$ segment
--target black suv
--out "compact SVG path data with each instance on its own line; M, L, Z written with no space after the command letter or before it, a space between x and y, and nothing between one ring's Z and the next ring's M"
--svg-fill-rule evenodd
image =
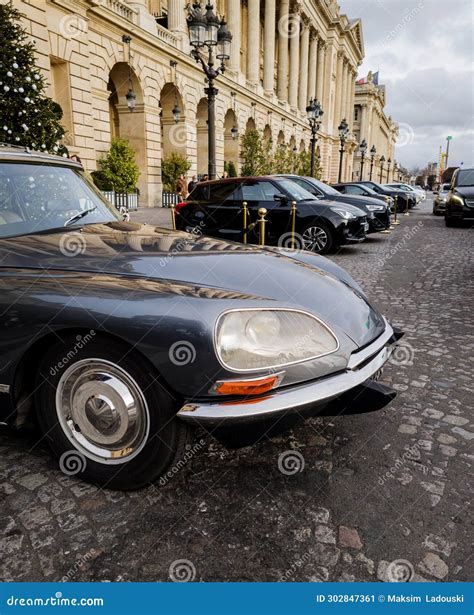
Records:
M263 208L267 209L266 244L287 247L303 248L321 254L336 250L339 246L349 243L359 243L365 239L368 228L367 218L364 212L347 204L336 204L317 199L311 194L288 179L271 176L261 176L209 181L198 184L188 197L187 201L176 206L176 221L179 229L242 242L246 239L250 243L259 243L258 209ZM291 206L294 200L297 206L296 223L297 242L294 247L291 234L292 224ZM243 229L244 201L248 207L247 227Z
M453 226L462 221L474 221L474 168L468 168L462 169L458 168L453 175L451 183L451 188L448 194L446 202L445 217L446 226Z
M319 199L324 199L335 204L349 204L358 208L365 212L367 216L369 225L369 233L378 232L390 228L390 208L387 203L383 203L378 200L358 195L350 195L342 194L330 186L312 177L303 177L296 175L280 175L276 177L285 177L293 181Z
M413 208L416 204L416 197L402 190L385 186L369 181L363 181L361 182L351 182L343 184L338 184L337 189L341 192L341 186L347 186L351 185L369 188L381 196L386 198L388 197L394 199L398 196L398 205L397 212L404 212L405 210Z

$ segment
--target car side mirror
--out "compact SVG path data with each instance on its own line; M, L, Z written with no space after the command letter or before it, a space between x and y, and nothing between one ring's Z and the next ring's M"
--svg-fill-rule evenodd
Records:
M274 197L273 197L275 201L285 202L288 201L288 197L285 195L281 193L277 193L279 194L274 194Z

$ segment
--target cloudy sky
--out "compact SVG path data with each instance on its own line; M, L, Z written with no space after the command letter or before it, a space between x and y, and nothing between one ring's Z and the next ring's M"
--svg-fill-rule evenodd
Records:
M429 161L438 161L440 144L445 147L447 135L454 136L450 146L449 165L474 165L474 3L469 0L354 0L338 0L342 10L349 18L362 17L365 48L365 62L360 68L359 77L365 76L369 70L380 71L380 82L387 86L387 111L400 125L400 135L396 158L406 167L423 166Z

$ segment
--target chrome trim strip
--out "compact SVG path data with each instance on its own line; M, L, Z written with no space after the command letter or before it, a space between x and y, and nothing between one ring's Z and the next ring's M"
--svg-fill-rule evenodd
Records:
M387 344L390 339L394 334L393 329L384 316L385 325L386 329L378 338L363 350L352 353L348 362L348 369L355 369L359 365L376 353Z
M182 407L177 416L186 421L208 424L242 422L288 411L295 412L323 404L363 383L380 370L389 358L395 345L383 347L368 363L359 369L346 371L340 374L320 379L311 383L282 389L256 400L251 398L246 402L220 402L196 403L189 402Z

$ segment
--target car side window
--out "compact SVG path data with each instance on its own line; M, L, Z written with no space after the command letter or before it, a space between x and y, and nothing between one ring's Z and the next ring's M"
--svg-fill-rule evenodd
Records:
M269 181L259 181L255 182L242 184L240 190L240 198L245 201L273 201L275 195L280 193L280 190Z
M234 194L239 184L232 182L210 186L210 200L213 201L221 201L219 202L229 201L234 198Z

